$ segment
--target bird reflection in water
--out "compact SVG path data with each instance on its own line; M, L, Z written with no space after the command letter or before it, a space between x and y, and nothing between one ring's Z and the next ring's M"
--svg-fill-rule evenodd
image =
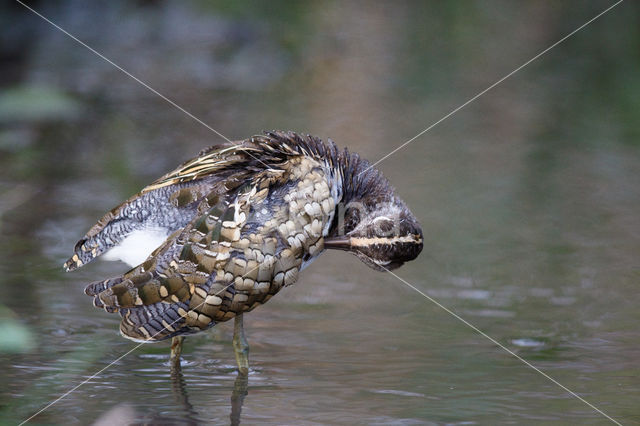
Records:
M183 374L179 359L173 358L171 364L171 371L172 391L177 404L182 407L185 414L184 421L185 424L194 425L199 424L198 418L198 414L189 400L186 381ZM230 421L230 425L240 425L242 407L246 396L248 393L248 374L238 371L234 384L230 400L231 404Z

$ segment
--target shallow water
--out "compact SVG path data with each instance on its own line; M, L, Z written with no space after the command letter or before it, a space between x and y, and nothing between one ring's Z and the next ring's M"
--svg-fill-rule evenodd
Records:
M426 244L421 257L396 273L623 424L640 423L639 268L640 236L640 158L638 5L627 2L378 165L422 223ZM275 2L271 8L244 9L231 3L111 3L106 10L72 1L58 7L35 4L44 14L230 138L240 139L267 129L291 129L327 137L375 161L606 7L606 2L518 5L504 1L485 2L326 4ZM167 343L140 346L36 417L34 423L89 423L97 420L142 423L412 424L605 423L605 418L392 276L371 271L354 257L328 252L302 273L299 282L244 319L252 354L248 384L237 380L231 343L232 325L226 323L186 340L181 371L169 372ZM0 120L0 414L5 424L20 422L136 346L118 335L118 317L93 308L82 290L87 282L123 273L126 265L97 261L69 275L60 268L76 242L103 212L204 147L221 142L219 137L17 5L3 7L3 52Z

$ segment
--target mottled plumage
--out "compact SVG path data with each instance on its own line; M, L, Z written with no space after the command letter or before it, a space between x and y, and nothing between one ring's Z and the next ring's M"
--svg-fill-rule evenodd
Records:
M381 174L356 154L338 150L333 142L324 143L319 139L290 132L270 132L238 143L211 147L159 179L108 213L77 243L74 254L65 264L66 270L74 270L104 253L113 258L123 257L125 241L131 242L134 251L139 239L157 238L166 240L141 263L122 276L89 284L84 292L93 297L95 306L122 315L121 331L124 336L139 341L155 341L203 330L265 303L283 287L295 283L300 271L326 248L349 250L375 269L390 269L416 257L422 249L422 232L414 217Z

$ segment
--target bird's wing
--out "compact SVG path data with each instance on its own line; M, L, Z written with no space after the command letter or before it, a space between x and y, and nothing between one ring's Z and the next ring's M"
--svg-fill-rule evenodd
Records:
M245 144L228 144L210 147L200 152L198 156L185 162L172 171L163 176L144 188L141 192L142 194L168 186L197 180L210 175L215 174L223 170L229 170L248 160L255 159L259 149Z
M124 336L137 340L159 340L175 335L199 330L213 325L213 319L196 313L194 305L200 306L208 300L217 301L217 297L209 297L212 285L220 286L224 292L224 284L230 285L236 277L232 274L229 279L224 271L237 251L242 229L250 216L251 205L258 200L267 197L268 191L263 190L275 179L258 180L254 179L249 183L238 184L236 188L223 193L214 191L203 199L198 208L199 212L185 228L176 232L143 263L122 276L89 284L85 290L86 294L94 297L94 305L110 312L120 312L123 317L120 329Z
M153 240L156 246L160 241L188 224L198 214L198 207L203 198L212 192L212 188L223 181L233 181L232 176L243 171L243 166L252 161L256 154L251 154L257 149L248 145L218 145L202 151L199 156L184 163L174 170L160 178L103 216L75 246L73 256L63 265L67 271L75 270L116 246L124 246L123 241L129 237L133 240L147 242L151 240L152 247L133 246L133 250L149 253L154 249Z

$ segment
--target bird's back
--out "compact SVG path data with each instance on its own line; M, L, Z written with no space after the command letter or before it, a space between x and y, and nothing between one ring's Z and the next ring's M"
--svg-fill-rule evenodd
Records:
M323 237L327 235L340 194L330 163L325 160L335 154L335 146L322 144L319 140L290 133L272 133L233 145L213 147L158 180L102 218L78 244L74 255L66 264L67 269L75 269L103 253L115 251L136 233L144 233L151 229L167 238L145 261L122 276L89 284L86 294L93 296L95 305L122 315L121 332L133 340L152 341L202 330L266 302L283 287L296 281L300 270L323 250Z

